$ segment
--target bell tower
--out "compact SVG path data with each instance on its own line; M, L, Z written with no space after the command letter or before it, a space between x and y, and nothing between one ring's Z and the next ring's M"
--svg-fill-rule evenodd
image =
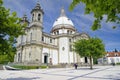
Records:
M29 35L31 35L31 40L37 41L41 41L42 37L43 23L43 17L44 13L42 8L41 7L39 2L38 1L36 5L31 11L31 17L30 30L29 34L30 33Z
M32 18L32 22L38 22L43 23L43 14L44 14L43 10L40 5L38 1L34 9L33 8L31 12Z

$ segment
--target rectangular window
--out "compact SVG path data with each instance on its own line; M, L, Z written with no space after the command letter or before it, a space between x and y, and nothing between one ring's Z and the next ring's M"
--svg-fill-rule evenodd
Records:
M57 34L59 34L59 31L57 31Z
M71 39L69 39L69 42L71 42Z
M52 39L50 39L50 43L52 43Z
M70 45L69 48L70 51L72 51L72 45Z
M42 41L44 41L44 37L42 35Z
M30 40L32 40L32 33L30 33Z

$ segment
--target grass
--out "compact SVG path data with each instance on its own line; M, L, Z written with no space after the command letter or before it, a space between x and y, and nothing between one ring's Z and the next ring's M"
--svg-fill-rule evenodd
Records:
M23 66L19 65L15 65L11 67L22 69L28 70L29 69L40 69L38 68L43 69L47 68L47 66L45 66L41 65L43 66L25 66L21 65Z

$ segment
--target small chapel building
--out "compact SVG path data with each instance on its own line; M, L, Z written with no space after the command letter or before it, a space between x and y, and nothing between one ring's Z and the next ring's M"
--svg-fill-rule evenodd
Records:
M21 24L23 23L27 23L27 25L25 29L25 35L20 35L17 39L17 45L16 43L17 52L15 55L14 62L16 63L33 64L47 64L56 65L65 63L69 64L74 63L89 63L89 59L86 57L81 57L72 50L72 46L73 42L77 41L79 39L89 39L89 35L83 32L83 33L78 33L71 19L66 16L64 8L61 9L60 15L55 21L53 24L51 31L49 34L45 32L43 32L43 25L44 21L43 20L44 16L44 12L39 3L37 3L35 7L35 8L32 9L31 14L31 22L28 21L26 15L22 18Z

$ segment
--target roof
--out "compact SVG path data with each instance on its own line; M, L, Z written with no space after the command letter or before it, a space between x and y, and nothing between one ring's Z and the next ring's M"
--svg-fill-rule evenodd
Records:
M60 17L54 22L53 27L57 26L58 25L62 25L60 24L64 25L68 25L66 24L73 26L74 26L72 21L68 18L64 16Z
M107 57L120 57L120 52L107 52Z
M65 12L63 8L62 7L60 17L57 18L53 25L53 27L57 26L58 25L69 25L74 26L72 21L65 15Z

